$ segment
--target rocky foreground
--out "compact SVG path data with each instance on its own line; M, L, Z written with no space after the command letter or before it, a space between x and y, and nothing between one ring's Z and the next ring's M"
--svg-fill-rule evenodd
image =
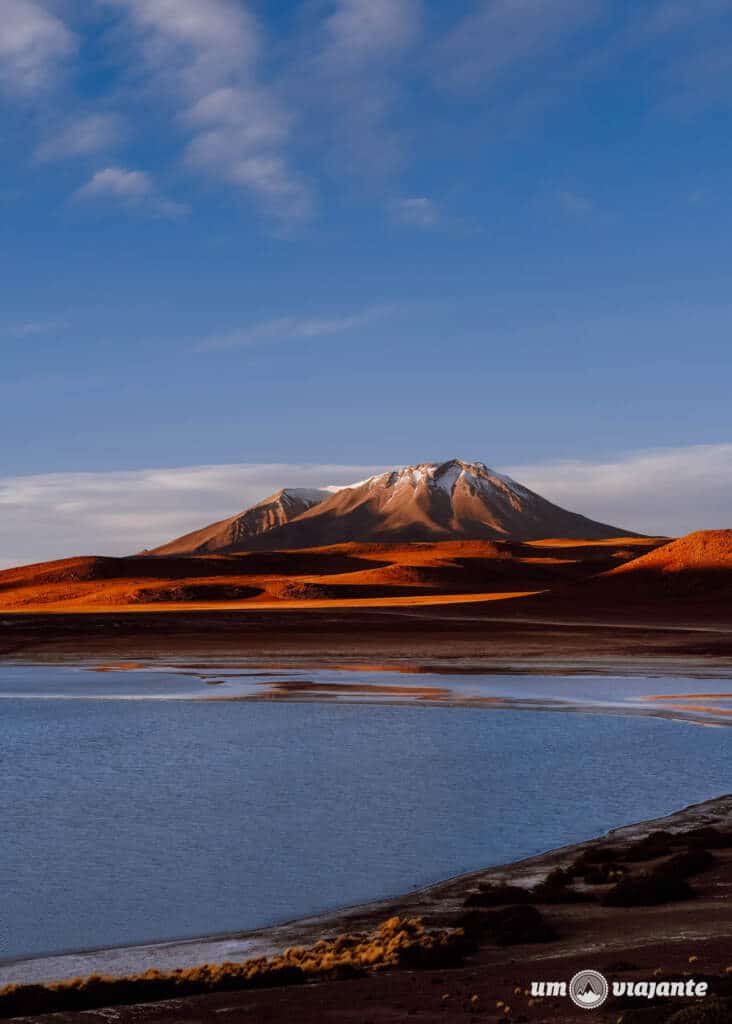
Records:
M592 1016L594 1021L640 1024L732 1021L732 796L725 796L660 819L615 830L605 837L442 883L408 896L270 930L269 942L281 952L243 964L216 965L170 974L148 974L125 980L99 978L56 987L30 986L0 992L0 1016L74 1024L193 1021L352 1022L382 1024L394 1022L519 1021L549 1024L585 1018L587 1012L561 996L532 996L532 981L568 982L575 972L589 968L601 971L609 981L637 982L643 996L611 996ZM702 983L708 994L667 997L662 982ZM654 981L658 993L647 997Z

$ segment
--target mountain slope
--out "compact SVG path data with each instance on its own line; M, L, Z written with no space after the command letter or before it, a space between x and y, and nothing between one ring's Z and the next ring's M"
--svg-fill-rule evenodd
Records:
M298 488L289 488L278 491L247 510L183 536L148 553L158 555L197 554L244 550L249 539L263 534L287 523L331 496L331 492L326 490Z
M153 555L219 551L225 553L249 550L310 548L349 542L407 542L470 539L502 539L535 540L560 537L574 539L598 540L631 535L629 531L599 523L555 505L507 477L489 469L481 463L468 463L456 459L441 463L425 463L384 473L344 489L314 493L328 495L293 517L263 519L259 507L154 550ZM257 529L249 528L253 514Z

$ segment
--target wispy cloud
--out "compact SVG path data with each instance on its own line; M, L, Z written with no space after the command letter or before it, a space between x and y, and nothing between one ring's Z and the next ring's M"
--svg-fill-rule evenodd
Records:
M292 223L307 219L312 209L311 193L292 166L286 150L291 121L278 96L259 77L259 65L262 55L261 32L257 21L244 4L230 0L98 0L103 4L121 10L126 17L152 80L151 93L173 94L179 106L179 122L190 132L183 157L186 165L245 191L282 222Z
M347 332L367 325L377 319L385 316L391 311L389 307L380 306L344 315L325 317L283 317L261 322L206 338L197 345L197 351L203 352L253 346L290 340L308 340Z
M315 487L324 484L347 484L381 471L384 467L368 465L247 464L203 466L104 473L72 473L0 478L0 568L82 553L120 555L155 546L202 525L238 512L284 486Z
M563 461L518 465L508 468L509 474L556 503L597 519L645 533L677 536L697 529L732 528L732 443L635 452L607 461Z
M702 109L729 105L732 101L732 55L729 18L732 13L732 0L699 0L693 4L680 0L657 0L629 7L627 14L578 60L575 70L578 78L617 73L618 68L629 59L641 60L647 85L645 102L656 113L686 116Z
M715 18L730 13L732 5L729 0L696 0L692 5L685 0L661 0L655 6L639 7L632 24L632 31L636 38L657 39L677 31L685 31L711 18Z
M322 61L349 74L360 67L372 67L399 55L404 49L416 42L421 28L422 10L420 0L336 0L333 12L325 21L325 42L321 57Z
M655 2L637 6L631 9L629 16L622 24L618 34L612 41L619 42L624 49L634 49L649 44L655 45L680 33L688 40L699 32L706 33L711 25L719 28L719 20L729 15L732 11L732 2L728 0L697 0L693 5L683 0L655 0Z
M66 329L69 325L67 320L63 318L31 320L0 326L0 336L22 339L57 332Z
M660 106L661 111L667 114L690 117L702 110L717 107L728 108L732 102L732 40L723 37L708 41L704 48L697 48L672 62L663 77L666 95Z
M125 123L120 115L112 113L93 113L70 118L60 130L51 135L36 148L36 160L44 162L87 156L110 149L121 143L125 134Z
M440 209L436 202L428 197L422 196L396 198L390 205L390 210L392 218L395 222L406 226L427 229L439 228L444 222L444 218Z
M440 83L463 88L473 88L493 83L500 76L523 69L532 71L537 57L550 53L556 56L557 46L598 17L605 8L604 0L482 0L474 10L459 21L438 43L435 49L435 71Z
M306 55L295 77L296 102L307 107L303 115L311 131L319 139L329 161L341 176L381 179L396 172L404 162L407 131L397 129L396 116L411 53L415 52L423 30L424 14L422 0L336 0L330 6L330 13L316 25L308 36Z
M328 177L331 194L353 175L363 179L382 207L400 189L395 181L425 133L426 109L436 127L425 146L429 156L450 116L444 105L482 97L493 123L516 129L517 121L538 115L585 84L620 73L627 61L644 76L637 103L674 116L732 103L731 0L652 0L636 5L614 5L608 0L480 0L443 6L423 0L318 0L302 5L297 17L277 22L276 37L266 33L270 5L244 0L15 0L0 0L0 88L32 112L31 130L43 130L34 154L40 164L113 152L139 128L141 143L163 113L171 129L160 142L177 174L181 168L225 188L230 195L244 195L286 227L304 223L317 211L321 180ZM433 199L409 193L390 208L392 220L419 229L446 225ZM568 191L558 198L569 214L587 212L588 198ZM91 83L88 58L114 73ZM439 104L423 104L425 91L435 86L444 88ZM142 145L133 159L107 155L103 159L139 164Z
M77 41L74 35L59 18L49 11L46 6L33 0L2 0L0 40L0 86L19 96L33 96L55 83L65 61L76 51Z
M159 216L172 219L182 216L187 210L185 206L174 202L159 194L150 175L143 171L113 166L96 172L87 183L80 187L71 198L76 202L85 202L99 200L109 200Z
M28 120L34 130L40 127L43 137L35 148L34 157L41 164L59 160L84 158L111 148L122 142L126 132L124 118L116 112L88 109L91 101L82 109L72 87L72 72L78 71L76 59L82 51L82 37L71 31L59 16L70 6L55 0L2 0L0 12L0 89L4 89L32 115Z
M82 200L112 197L136 202L146 198L153 194L153 184L149 175L145 172L134 170L129 170L119 167L109 167L95 173L89 181L76 192L76 198Z

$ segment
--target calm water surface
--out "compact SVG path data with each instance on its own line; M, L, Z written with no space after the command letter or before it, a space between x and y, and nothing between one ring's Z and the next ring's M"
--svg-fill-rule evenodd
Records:
M0 892L0 958L243 930L400 892L449 876L592 836L614 826L658 815L729 790L732 731L641 715L551 714L546 711L338 701L148 699L219 694L197 678L157 672L96 674L67 668L0 669ZM415 686L469 686L471 693L515 692L570 701L571 691L586 701L611 699L608 681L538 680L528 677L456 680L441 676L415 679ZM641 694L689 692L690 680L624 680L631 703ZM705 680L697 689L728 693L730 683ZM384 673L369 673L368 683L384 683ZM271 685L262 677L250 687Z

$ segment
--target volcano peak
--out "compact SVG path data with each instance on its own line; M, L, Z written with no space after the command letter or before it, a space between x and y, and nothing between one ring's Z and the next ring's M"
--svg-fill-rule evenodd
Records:
M454 458L440 462L425 462L394 468L347 486L333 486L318 490L284 489L250 509L155 550L154 555L316 547L348 542L408 542L466 539L470 540L497 539L538 540L556 537L583 539L605 539L630 535L630 531L599 523L555 505L511 478L488 467L482 462Z

